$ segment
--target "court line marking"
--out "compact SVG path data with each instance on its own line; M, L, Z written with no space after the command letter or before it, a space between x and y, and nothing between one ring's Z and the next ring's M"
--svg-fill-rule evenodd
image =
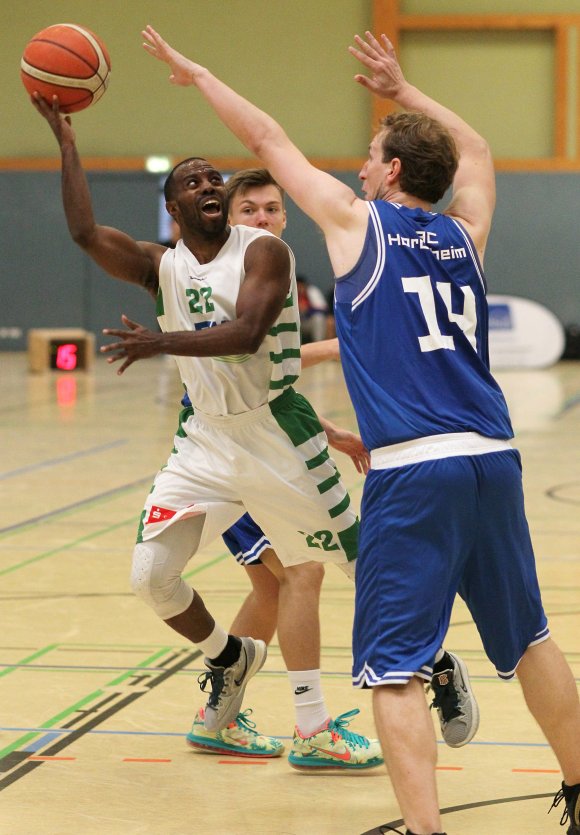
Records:
M116 694L111 694L87 712L97 714L88 719L83 715L74 717L64 727L69 727L79 722L84 722L71 733L58 739L49 749L45 751L44 756L54 756L91 730L145 694L149 690L159 685L202 654L199 649L183 655L183 651L174 652L165 662L172 666L165 666L163 673L151 678L146 690L140 688L139 692L128 694L115 701ZM0 771L5 761L7 766L4 770L8 772L5 778L0 780L0 792L42 765L44 760L29 761L30 750L16 750L34 739L38 735L33 733L26 735L0 751ZM79 712L79 707L92 701L100 695L105 695L103 690L98 690L66 709L45 724L49 727L61 719ZM155 661L166 651L172 652L170 648L164 648L143 662L143 669L149 663ZM120 676L108 685L119 683L130 677L134 677L134 671ZM111 702L115 702L104 711L98 709ZM42 738L33 744L37 750ZM52 733L48 733L48 742L52 742ZM136 678L135 684L141 684L140 678Z
M440 810L441 815L451 814L455 812L502 804L516 802L547 798L553 798L556 792L493 799L464 804L452 807L447 807ZM393 820L370 830L366 831L360 835L388 835L388 830L384 827L396 827L404 825L403 819Z
M50 644L31 655L23 659L15 665L0 665L6 668L0 671L0 677L5 676L16 669L29 666L29 662L34 660L46 654L56 648L59 644Z
M45 756L32 756L28 758L28 761L43 762L50 762L59 761L57 762L66 761L76 761L77 757L67 757Z
M106 501L124 492L129 492L140 487L144 484L150 484L153 480L154 476L148 476L135 481L87 498L63 507L55 509L46 513L40 515L8 526L0 529L0 536L9 533L18 533L32 526L64 514L73 513L90 506L91 504Z
M258 765L263 766L269 765L270 763L262 759L263 760L255 759L257 760L252 760L248 758L243 760L219 760L217 764L221 765L254 766Z
M122 758L122 762L135 763L171 763L172 761L171 759L163 758L140 758L126 757Z
M120 439L102 445L90 448L56 458L50 459L5 472L0 472L0 481L29 472L57 465L70 461L75 461L83 457L90 456L96 453L120 446L128 443L127 439Z
M55 555L65 552L78 545L95 539L130 524L136 525L140 516L134 516L123 521L89 534L27 559L6 568L0 570L0 576L3 576Z
M580 504L579 500L575 498L569 498L566 496L562 496L558 495L557 491L564 490L567 488L578 488L580 482L576 481L566 482L559 484L545 490L545 495L552 500L565 504L576 505Z
M30 565L60 553L65 552L78 545L98 538L120 528L131 524L136 526L140 517L138 514L123 521L91 533L77 539L64 544L54 549L42 553L0 570L0 577L29 566ZM186 579L202 571L223 560L229 555L229 551L203 563L190 571L181 575Z

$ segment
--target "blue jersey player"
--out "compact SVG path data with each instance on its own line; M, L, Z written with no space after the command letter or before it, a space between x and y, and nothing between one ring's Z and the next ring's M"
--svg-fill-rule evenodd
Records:
M402 112L386 117L372 143L360 176L366 200L360 200L348 186L312 165L274 120L216 78L209 70L175 52L149 26L144 35L148 51L170 65L173 83L197 88L219 117L322 230L336 277L335 313L343 367L364 443L371 451L371 468L364 487L360 547L357 561L353 667L355 684L372 688L375 717L388 771L409 835L438 835L442 829L435 778L436 740L423 689L447 629L455 593L462 595L474 618L487 653L502 679L518 675L528 706L546 736L562 768L564 783L553 804L564 801L568 835L580 834L580 704L572 671L550 636L542 606L523 500L520 457L510 442L512 431L504 397L489 371L485 278L481 268L495 204L494 170L488 143L458 116L406 82L389 39L366 33L349 51L370 73L354 77L368 91L393 101ZM451 201L443 214L431 210L451 187Z

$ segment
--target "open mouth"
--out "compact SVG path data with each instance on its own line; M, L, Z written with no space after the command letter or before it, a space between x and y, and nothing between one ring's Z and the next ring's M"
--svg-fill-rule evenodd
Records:
M201 211L205 214L211 216L215 216L221 214L221 205L219 201L215 199L208 199L201 207Z

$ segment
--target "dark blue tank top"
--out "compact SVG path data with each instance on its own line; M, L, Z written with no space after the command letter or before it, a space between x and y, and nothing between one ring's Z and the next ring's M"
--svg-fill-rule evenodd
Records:
M383 201L368 202L370 218L363 250L356 266L335 282L335 318L345 379L356 413L363 442L370 449L443 433L475 432L490 438L507 439L514 436L504 396L489 370L488 343L488 317L485 280L473 242L461 224L448 216Z

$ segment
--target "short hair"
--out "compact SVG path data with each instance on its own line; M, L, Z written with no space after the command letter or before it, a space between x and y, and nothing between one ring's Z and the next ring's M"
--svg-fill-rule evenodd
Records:
M440 200L451 185L458 166L459 156L455 142L450 132L438 121L422 113L408 112L390 114L381 121L383 162L388 162L396 157L401 160L400 184L403 191L430 203L435 203Z
M166 202L173 199L174 193L174 176L176 171L183 165L197 160L207 162L206 158L196 157L189 157L189 158L182 160L175 165L166 178L164 185L164 197Z
M276 181L267 169L259 168L252 168L239 170L226 180L226 191L230 202L236 194L243 196L250 188L272 185L278 189L281 197L282 204L284 204L285 194L284 190Z

